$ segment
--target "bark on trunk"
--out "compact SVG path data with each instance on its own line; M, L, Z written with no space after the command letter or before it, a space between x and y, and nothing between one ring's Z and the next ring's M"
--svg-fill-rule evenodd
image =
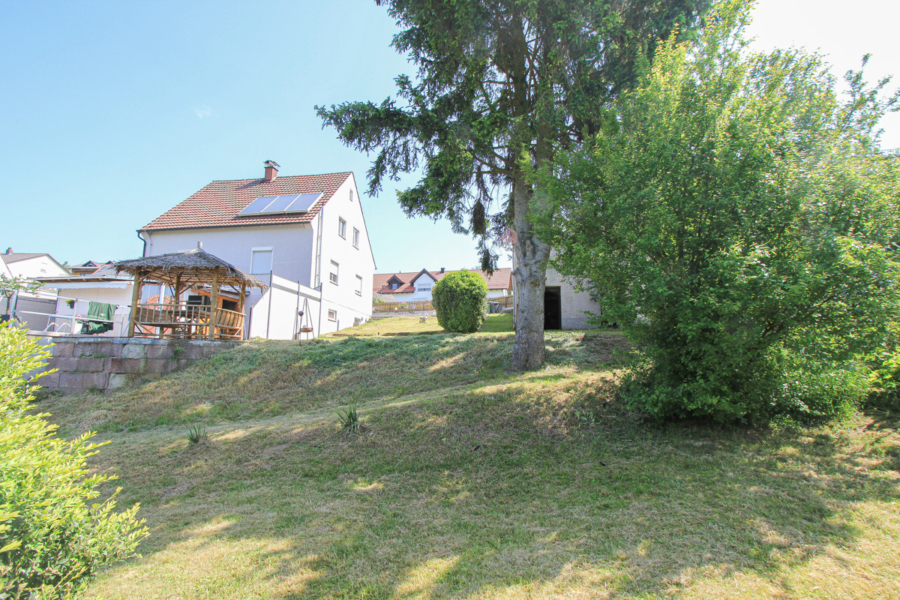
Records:
M532 194L531 186L522 179L514 184L513 196L516 237L514 248L516 262L514 271L516 302L516 331L515 344L512 357L512 369L521 371L536 369L543 365L544 357L544 296L547 264L550 254L550 246L537 238L534 234L532 225L526 217Z

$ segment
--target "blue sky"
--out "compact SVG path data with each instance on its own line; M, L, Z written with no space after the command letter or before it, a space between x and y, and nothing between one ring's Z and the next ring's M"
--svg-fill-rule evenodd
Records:
M342 145L331 130L323 130L312 106L351 100L382 100L393 92L395 75L413 70L389 45L396 26L372 0L213 2L30 1L6 0L0 4L0 180L0 252L10 245L16 252L48 252L61 261L124 259L140 255L142 246L134 231L213 180L261 177L264 159L280 162L282 176L353 170L362 189L370 159ZM900 12L893 0L858 0L849 11L844 3L816 2L813 14L808 0L761 0L752 31L762 47L801 45L828 53L837 73L856 66L863 52L875 53L870 68L872 78L900 70L900 51L893 29ZM448 223L406 218L395 202L395 187L387 186L378 198L362 197L379 271L472 267L477 263L473 239L451 233ZM900 115L885 120L884 147L900 147ZM398 185L413 184L412 176Z

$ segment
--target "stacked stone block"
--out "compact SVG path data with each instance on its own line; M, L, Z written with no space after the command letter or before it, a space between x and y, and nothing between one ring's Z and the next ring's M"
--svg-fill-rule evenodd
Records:
M182 369L197 360L235 346L238 342L224 342L169 340L156 340L137 338L101 338L70 336L53 336L40 339L43 344L53 343L52 356L46 369L57 369L57 372L46 375L38 381L43 387L66 394L75 394L87 391L106 391L120 388L138 379L155 378Z

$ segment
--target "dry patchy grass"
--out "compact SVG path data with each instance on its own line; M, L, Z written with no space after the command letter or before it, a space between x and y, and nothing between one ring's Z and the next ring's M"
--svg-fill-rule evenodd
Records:
M333 411L338 392L273 415L263 411L231 421L207 419L209 438L193 446L185 439L186 427L107 428L103 436L111 442L95 460L97 470L119 474L124 503L139 501L153 533L139 558L106 571L88 590L89 598L476 598L895 598L900 596L900 438L895 417L880 412L839 426L767 432L715 430L700 426L651 427L615 404L610 390L616 373L597 364L607 361L614 337L559 334L548 338L550 362L545 370L520 376L503 372L506 338L428 336L432 358L420 357L405 378L428 383L402 393L392 389L358 396L364 434L342 434ZM365 351L365 339L294 351L292 346L272 345L255 349L268 359L255 363L264 370L281 352L294 357L268 372L270 378L313 349L322 391L341 384L328 375L329 370L348 374L347 390L368 384L350 377L339 357ZM134 416L110 406L110 423ZM402 352L397 337L379 353ZM246 357L238 353L227 359L239 366ZM222 372L196 372L221 379Z

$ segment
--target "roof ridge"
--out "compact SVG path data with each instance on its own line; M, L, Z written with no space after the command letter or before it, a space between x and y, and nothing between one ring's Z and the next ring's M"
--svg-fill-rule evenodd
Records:
M314 177L345 174L352 174L352 171L338 171L340 172L322 173L307 175L280 175L274 179L267 182L271 183L279 179L301 177ZM266 181L265 178L244 178L242 179L221 179L213 180L209 183L222 182L233 182L256 181Z

